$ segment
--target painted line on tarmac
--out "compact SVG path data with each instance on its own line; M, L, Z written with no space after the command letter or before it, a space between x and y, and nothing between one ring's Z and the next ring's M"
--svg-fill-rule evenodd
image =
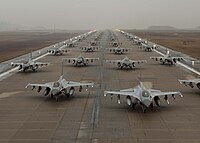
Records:
M200 75L200 72L182 63L177 61L177 64L187 69L196 74ZM163 56L164 56L164 54L156 50L154 50L154 51Z

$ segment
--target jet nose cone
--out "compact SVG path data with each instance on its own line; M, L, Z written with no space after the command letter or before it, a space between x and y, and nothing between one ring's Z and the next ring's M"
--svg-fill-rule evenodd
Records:
M59 92L59 90L57 89L52 89L51 93L54 95L57 95Z
M142 101L143 104L148 107L149 106L150 106L151 101L147 99L146 99Z

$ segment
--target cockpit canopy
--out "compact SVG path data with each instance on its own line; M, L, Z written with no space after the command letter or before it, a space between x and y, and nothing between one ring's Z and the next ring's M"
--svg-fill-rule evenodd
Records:
M78 61L84 61L84 59L81 55L79 58L78 56Z
M151 94L147 91L142 91L142 96L145 97L149 97L150 95Z
M56 81L55 83L54 81L53 87L59 87L60 85L60 83Z

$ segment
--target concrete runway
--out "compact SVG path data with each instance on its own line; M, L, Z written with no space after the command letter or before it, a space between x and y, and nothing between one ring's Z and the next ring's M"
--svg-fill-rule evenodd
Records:
M93 143L106 142L130 143L135 142L141 143L145 142L152 143L164 142L177 143L200 143L200 93L198 88L192 89L179 84L177 79L183 79L196 76L179 66L166 66L152 60L150 60L150 56L160 56L154 52L145 52L140 49L124 36L120 33L115 31L120 42L122 42L122 47L132 48L131 52L123 55L116 55L105 51L105 47L109 47L109 32L104 30L100 40L102 48L98 52L82 53L87 57L100 57L99 62L90 65L86 67L76 67L66 62L64 68L64 76L66 80L77 81L91 81L95 83L95 87L86 91L80 93L76 90L74 96L70 98L64 96L60 96L59 103L49 97L45 97L41 94L24 87L29 83L44 83L50 81L57 81L61 72L61 59L64 57L75 57L79 55L81 50L78 48L85 45L92 39L90 37L80 44L70 53L63 56L47 56L39 60L43 62L52 62L50 66L40 69L36 73L31 72L25 73L19 72L1 81L0 82L0 143L25 143L29 142L34 143L44 143L48 142L63 143L77 142L82 143L95 142ZM183 98L177 97L175 101L170 97L170 106L162 99L161 106L150 109L144 114L140 106L132 110L126 103L126 98L121 98L122 103L118 106L117 102L117 98L110 99L109 96L105 97L103 95L104 89L108 90L130 88L139 84L137 80L141 73L143 81L153 84L153 88L165 91L181 91L184 97ZM104 63L105 59L122 59L125 55L132 59L146 59L148 63L141 66L141 71L139 66L132 70L119 70L117 66Z

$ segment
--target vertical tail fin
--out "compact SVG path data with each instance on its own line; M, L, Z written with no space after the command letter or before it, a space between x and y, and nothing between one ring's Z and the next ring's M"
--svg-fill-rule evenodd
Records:
M33 60L32 59L32 50L29 56L29 61Z
M166 55L169 55L170 52L169 49L166 48Z

